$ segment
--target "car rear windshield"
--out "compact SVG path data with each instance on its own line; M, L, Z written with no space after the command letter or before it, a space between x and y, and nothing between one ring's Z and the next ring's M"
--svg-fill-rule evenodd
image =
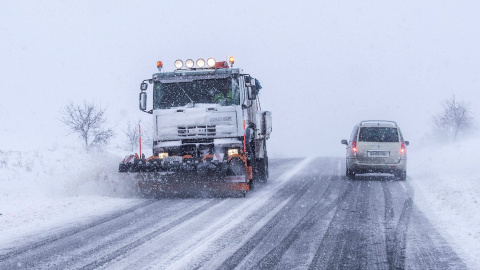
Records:
M399 142L399 137L398 133L397 128L385 127L362 127L360 130L359 137L358 141L365 142Z

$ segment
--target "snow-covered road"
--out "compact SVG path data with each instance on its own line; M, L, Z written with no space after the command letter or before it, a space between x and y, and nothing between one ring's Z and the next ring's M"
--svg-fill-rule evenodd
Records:
M414 203L414 193L409 181L403 182L380 176L359 176L354 182L344 178L344 160L337 158L271 160L271 177L267 183L259 185L244 198L169 198L137 202L129 209L106 214L88 224L73 226L68 230L38 238L37 242L19 243L0 253L0 269L178 269L334 269L338 268L355 269L391 269L395 268L426 269L465 269L465 265Z

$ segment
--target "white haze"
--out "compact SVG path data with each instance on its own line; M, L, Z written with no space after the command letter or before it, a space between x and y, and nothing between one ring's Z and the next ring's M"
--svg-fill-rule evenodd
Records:
M480 261L475 255L480 253L479 181L478 152L480 146L477 132L468 140L449 145L432 145L429 135L432 116L441 110L441 101L454 96L469 103L477 123L480 118L480 52L480 2L476 1L296 1L137 1L26 1L1 1L0 9L0 215L1 248L29 238L32 233L88 222L96 216L141 203L140 199L129 198L130 187L117 174L117 163L128 151L122 131L129 120L151 121L150 116L138 110L139 83L156 71L155 61L162 60L167 71L173 70L173 62L178 59L215 57L222 60L231 55L236 57L236 66L258 78L262 84L262 107L273 112L274 129L268 146L271 157L312 156L344 156L345 150L339 140L348 138L353 125L364 119L395 119L401 126L405 137L409 142L409 181L415 188L415 203L426 215L472 269L479 269ZM104 153L86 153L80 150L81 142L61 124L60 109L70 101L78 103L84 100L93 101L108 109L109 123L118 134Z
M68 134L60 122L59 110L68 102L94 101L107 108L111 125L116 127L117 135L114 144L122 144L125 139L122 134L126 121L141 118L146 122L151 121L148 115L138 111L139 83L156 71L155 62L162 59L166 70L172 70L175 59L215 57L222 60L231 55L236 57L236 66L259 78L263 87L261 95L263 108L273 112L274 130L269 146L271 156L278 157L319 155L324 156L344 156L344 150L339 140L348 137L354 124L363 119L390 119L399 122L406 138L415 146L422 142L429 130L432 115L441 110L441 101L455 94L457 99L469 102L475 115L480 118L478 72L480 68L479 3L475 1L430 1L393 2L359 1L243 1L239 2L213 1L142 1L4 1L0 7L1 59L0 86L2 97L0 101L0 149L33 149L78 143L75 137Z

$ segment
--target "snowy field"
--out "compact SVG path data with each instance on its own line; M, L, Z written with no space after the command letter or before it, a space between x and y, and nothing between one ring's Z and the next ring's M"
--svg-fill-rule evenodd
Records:
M56 233L61 233L64 228L86 224L94 218L114 213L144 203L144 200L136 198L132 195L131 179L127 178L119 179L117 172L118 161L123 157L106 153L88 153L71 148L61 148L39 151L20 152L12 151L0 152L0 254L13 246ZM409 180L415 191L414 200L417 205L465 261L471 269L480 269L480 259L474 256L480 253L480 168L478 162L478 156L480 145L476 139L438 147L421 147L413 145L409 148Z
M419 149L412 145L409 154L409 179L415 191L414 200L416 204L429 219L447 241L471 269L480 269L480 231L480 165L479 160L480 146L478 138L446 145L439 144Z
M65 148L31 152L0 151L0 253L12 246L19 243L26 243L31 239L47 237L53 233L61 233L63 229L67 227L80 226L89 222L92 218L109 214L140 204L144 200L138 199L131 195L131 190L128 185L128 179L119 179L117 175L118 163L121 157L111 155L107 153L93 153L89 154L81 150Z

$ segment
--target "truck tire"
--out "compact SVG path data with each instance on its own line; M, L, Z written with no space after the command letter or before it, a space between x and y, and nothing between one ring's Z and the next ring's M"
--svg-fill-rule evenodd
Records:
M264 141L264 158L262 159L258 159L256 160L255 173L255 178L260 182L261 182L265 183L267 180L269 176L269 169L268 156L266 148L266 144Z
M346 175L347 179L352 180L356 179L355 178L355 172L350 169L347 166L346 169Z
M268 167L268 157L267 157L263 159L259 159L256 161L256 165L255 176L256 180L260 182L266 182L269 176Z

